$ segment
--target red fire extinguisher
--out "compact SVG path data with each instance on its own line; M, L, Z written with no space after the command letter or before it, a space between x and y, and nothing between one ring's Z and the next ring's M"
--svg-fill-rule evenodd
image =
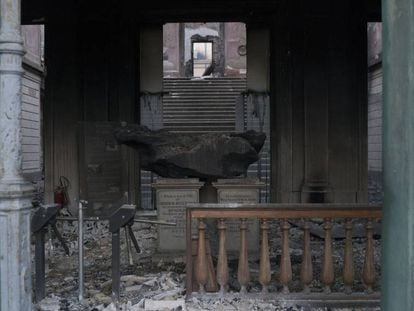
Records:
M70 184L68 179L64 176L60 176L59 181L59 185L55 188L54 193L54 203L59 204L62 206L64 206L68 204L69 202L67 192L68 187L69 189Z

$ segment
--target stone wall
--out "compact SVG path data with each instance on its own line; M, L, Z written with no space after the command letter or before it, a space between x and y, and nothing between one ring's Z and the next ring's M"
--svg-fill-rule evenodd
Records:
M382 173L383 169L382 152L383 147L382 140L382 129L383 131L382 120L383 113L382 104L382 85L383 81L382 60L382 23L368 23L368 107L368 190L369 202L376 203L382 203L383 199L383 188Z
M177 77L185 75L186 67L191 65L191 51L193 37L205 38L205 41L214 41L216 46L215 59L216 65L220 66L219 70L222 74L231 76L238 75L244 75L246 72L246 27L244 23L228 22L230 23L168 23L163 26L164 39L163 40L163 53L164 77ZM187 69L188 75L192 72Z
M24 72L22 82L22 113L21 117L22 135L22 169L25 177L35 185L37 195L34 200L42 200L44 188L43 175L42 120L43 73L43 44L44 28L40 25L24 25L22 29L23 40L26 51L23 61Z

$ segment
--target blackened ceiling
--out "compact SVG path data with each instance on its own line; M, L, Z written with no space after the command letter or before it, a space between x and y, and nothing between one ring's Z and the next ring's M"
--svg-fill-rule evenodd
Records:
M80 0L67 0L63 3L59 1L43 0L22 0L22 23L39 23L45 20L52 19L67 19L74 21L81 16L83 20L107 20L116 17L120 17L129 20L136 20L142 22L182 22L189 21L193 22L198 21L230 21L267 20L271 15L275 13L281 0L214 0L206 1L202 0L196 1L161 1L157 0L149 1L141 1L125 0L121 1L109 0L103 0L99 1L95 0L84 1Z
M155 0L149 1L127 0L68 0L64 1L48 0L22 0L22 24L43 23L52 20L70 22L75 22L80 18L84 21L101 21L114 19L130 21L148 22L152 23L157 22L163 23L168 22L205 22L218 21L267 22L274 18L277 12L281 15L289 0L205 0L191 1L187 0L165 1ZM357 1L366 7L367 21L379 21L381 17L381 0L348 0ZM300 3L307 0L296 0Z

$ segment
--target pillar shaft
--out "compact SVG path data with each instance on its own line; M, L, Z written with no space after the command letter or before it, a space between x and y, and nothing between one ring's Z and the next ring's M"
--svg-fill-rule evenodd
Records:
M2 179L4 183L17 182L23 179L20 173L21 167L21 132L20 125L21 103L21 81L23 72L22 67L22 58L24 53L22 39L20 29L20 7L19 0L0 0L0 86L0 112L1 116L0 129L0 148L2 172Z
M20 17L20 0L0 0L0 238L0 310L32 310L30 235L30 217L31 197L33 193L33 187L23 179L21 172L22 153L21 142L21 129L20 125L21 103L22 59L24 52L21 34Z
M410 0L383 0L383 40L384 52L383 60L384 82L384 188L385 192L384 203L383 228L382 272L382 310L390 311L399 310L414 310L414 156L414 2Z

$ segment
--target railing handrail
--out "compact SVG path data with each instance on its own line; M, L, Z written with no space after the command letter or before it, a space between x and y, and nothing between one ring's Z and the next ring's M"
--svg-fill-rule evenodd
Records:
M300 204L296 203L284 203L264 204L260 203L252 204L228 203L191 203L186 205L191 218L260 218L264 219L305 218L371 218L378 219L382 217L382 206L377 204L353 203L325 203L321 204L307 203Z

